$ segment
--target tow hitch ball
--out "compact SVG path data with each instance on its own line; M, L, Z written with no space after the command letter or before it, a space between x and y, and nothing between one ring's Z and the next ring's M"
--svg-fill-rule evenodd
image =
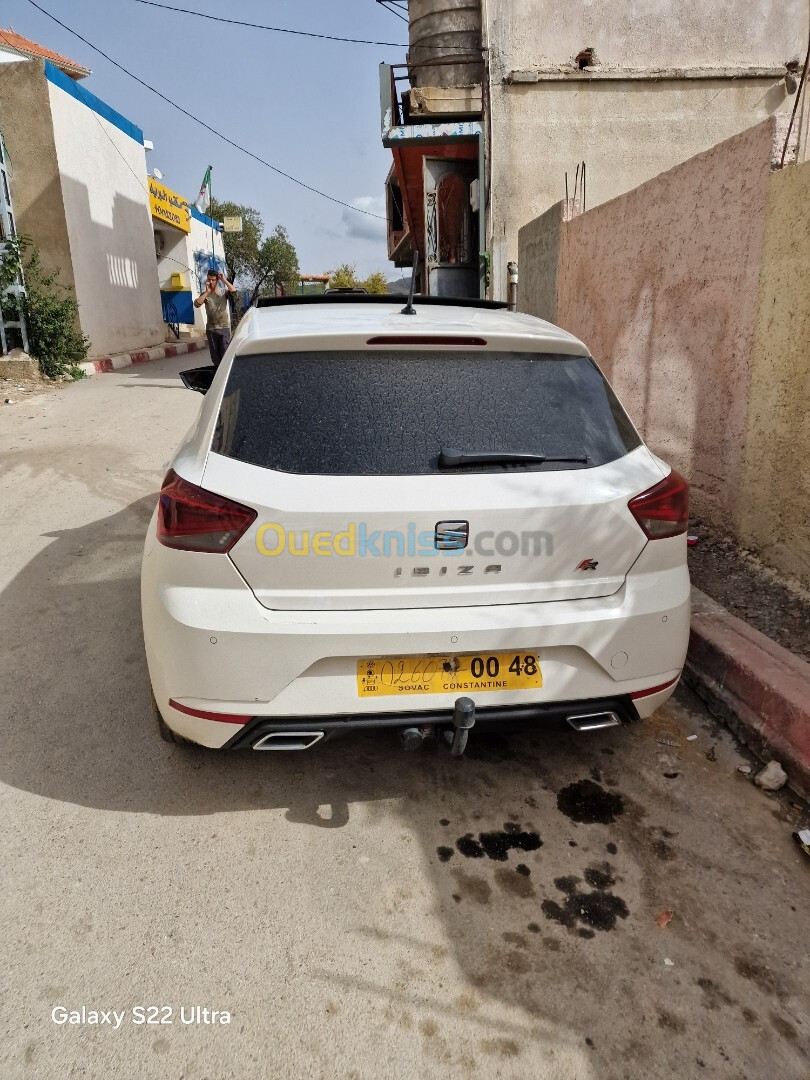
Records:
M463 755L467 746L468 734L475 722L475 703L469 697L461 697L456 700L453 715L453 731L446 730L443 734L445 739L450 745L450 755L457 757Z
M455 702L452 720L452 730L446 728L441 731L441 737L449 745L451 755L457 757L463 755L467 746L468 734L475 722L475 704L470 698L460 697ZM404 749L415 750L422 746L424 742L434 735L434 724L406 728L400 731L400 740Z

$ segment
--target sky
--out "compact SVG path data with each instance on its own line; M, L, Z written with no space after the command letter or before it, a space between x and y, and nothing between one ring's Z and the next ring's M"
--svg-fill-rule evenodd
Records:
M326 34L403 43L402 48L332 42L240 27L146 6L132 0L37 0L38 4L160 92L280 169L339 199L384 217L384 184L392 156L380 143L379 62L404 63L408 25L374 0L237 0L228 4L205 0L165 0L167 4L213 15ZM198 126L35 9L27 0L2 0L0 24L93 69L83 85L144 130L156 149L146 154L148 171L158 168L166 185L194 201L207 166L212 164L213 196L258 208L268 234L276 224L285 225L297 250L302 273L324 273L344 262L355 263L361 277L380 269L390 278L399 277L386 256L385 221L359 214L300 188Z

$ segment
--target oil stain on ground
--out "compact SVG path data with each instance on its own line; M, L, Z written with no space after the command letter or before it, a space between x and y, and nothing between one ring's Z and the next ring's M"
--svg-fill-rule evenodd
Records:
M481 905L488 904L492 893L492 888L489 882L482 877L472 874L467 874L459 869L452 871L458 891L452 895L454 899L460 898L455 902L459 902L463 899L468 900Z
M610 865L606 863L602 868L594 867L586 869L584 873L585 881L593 888L601 891L605 891L612 887L615 883L615 878L612 873Z
M572 821L589 824L597 823L604 824L611 824L624 812L624 801L621 795L607 791L598 783L590 779L584 779L566 786L557 794L557 808Z
M498 861L507 861L509 850L517 850L526 852L537 850L542 846L542 841L537 833L523 830L519 824L507 821L501 831L479 833L477 840L471 832L458 839L455 844L459 852L467 858L487 858Z
M720 985L713 980L707 977L701 977L696 980L696 985L703 991L704 999L704 1006L710 1010L718 1010L722 1005L731 1006L735 1004L734 999L730 997Z
M521 898L528 898L535 895L535 890L529 878L514 871L510 868L500 866L495 872L495 880L499 887L505 892Z
M615 929L617 918L626 919L630 913L624 900L607 890L616 882L610 867L606 864L601 867L590 868L584 872L586 881L594 890L590 892L577 891L580 879L574 876L558 877L553 883L565 897L561 904L553 900L543 900L542 909L547 919L555 921L572 930L577 929L577 922L585 925L577 930L581 937L592 937L594 930L606 931Z
M616 883L615 871L607 861L584 869L585 888L580 892L581 879L575 876L557 877L553 883L565 898L559 901L544 899L541 906L546 918L557 922L584 938L593 938L596 931L614 930L618 918L627 919L629 911L624 900L610 891ZM538 833L524 828L517 822L507 820L500 831L468 833L456 840L458 854L470 859L488 859L503 863L508 861L510 851L537 851L543 843ZM574 820L586 822L602 821L609 823L624 810L621 796L611 794L592 781L585 780L564 790L573 792L567 805ZM495 873L495 882L502 891L523 899L535 897L531 868L522 862L513 868L500 867ZM452 871L458 891L452 895L455 902L465 899L481 904L488 904L492 886L483 878L456 870ZM451 847L438 847L437 852L440 861L447 863L455 853ZM537 934L541 927L532 922L528 929ZM565 792L560 792L560 798L565 804Z
M745 956L736 956L734 962L738 974L754 983L764 992L780 999L787 997L786 991L778 982L772 970L764 963Z

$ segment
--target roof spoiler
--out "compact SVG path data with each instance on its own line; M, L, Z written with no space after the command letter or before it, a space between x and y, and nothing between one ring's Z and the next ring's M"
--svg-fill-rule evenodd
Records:
M370 294L334 293L323 295L297 295L259 298L255 306L259 308L269 308L289 306L357 304L402 304L404 294ZM465 297L439 296L424 296L417 294L414 299L421 305L475 308L495 310L505 310L508 305L504 302Z

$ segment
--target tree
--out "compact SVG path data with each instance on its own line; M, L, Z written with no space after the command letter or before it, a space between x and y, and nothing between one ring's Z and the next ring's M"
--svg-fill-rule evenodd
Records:
M388 285L386 276L382 271L374 271L362 282L362 286L371 294L386 294Z
M360 286L357 277L355 264L343 263L330 273L328 285L327 288L351 288Z
M387 279L383 272L375 271L366 278L362 280L358 278L355 264L343 263L330 273L328 288L362 288L371 294L384 294L387 290Z
M292 292L299 285L300 271L297 253L284 226L278 224L271 234L262 242L258 255L256 280L254 284L252 302L254 302L265 284L270 283L275 286L281 286L286 290Z
M243 229L241 233L223 233L223 240L228 278L235 283L250 287L254 285L259 272L259 256L264 226L260 213L252 207L242 205L229 201L212 200L208 213L215 221L222 221L225 216L238 216L242 218Z
M252 290L251 305L255 303L263 288L269 284L291 291L297 287L300 273L297 253L284 226L277 224L269 236L263 237L264 224L259 212L251 207L240 205L233 202L212 200L209 212L214 220L221 220L226 216L238 216L242 218L243 228L242 233L223 233L223 240L228 278L238 285Z
M0 252L0 298L4 312L11 322L17 320L19 313L17 298L5 291L25 274L25 291L19 301L27 327L30 353L38 362L42 374L49 378L56 378L70 374L76 379L83 374L77 364L86 359L91 343L79 328L78 305L69 287L59 282L59 269L48 272L43 268L38 250L30 238L23 236L6 241Z

